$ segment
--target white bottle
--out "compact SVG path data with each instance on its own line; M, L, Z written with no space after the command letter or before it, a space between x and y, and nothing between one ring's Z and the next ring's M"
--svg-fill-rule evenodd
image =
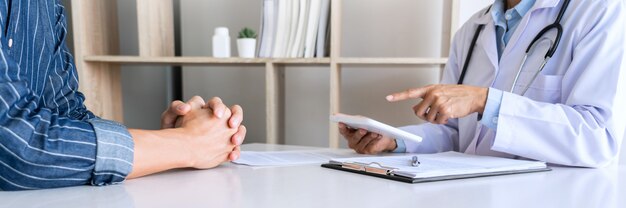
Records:
M230 48L230 40L228 28L224 27L216 27L214 33L215 33L212 39L213 53L213 57L220 58L226 58L231 57Z

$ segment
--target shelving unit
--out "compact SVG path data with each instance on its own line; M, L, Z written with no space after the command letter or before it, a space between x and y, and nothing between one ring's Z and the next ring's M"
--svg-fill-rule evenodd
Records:
M152 57L130 56L116 56L106 55L104 56L84 56L85 61L90 62L110 63L119 64L145 64L168 65L199 65L222 64L263 64L267 63L288 64L330 64L330 58L316 58L312 59L298 58L223 58L203 57L199 56L195 57Z
M140 54L136 56L118 56L118 40L116 0L72 0L75 52L77 68L81 79L80 88L87 98L86 105L98 116L123 122L123 113L121 95L120 65L165 65L178 66L209 65L213 66L226 65L265 65L266 93L267 143L284 143L284 73L288 65L313 65L328 66L330 71L330 114L340 112L341 68L346 65L423 65L444 66L447 58L430 58L414 57L398 58L376 57L371 58L341 57L341 40L342 0L331 0L331 40L330 57L326 58L224 58L202 57L174 57L174 38L173 5L172 0L137 0L139 33L139 44ZM444 0L443 20L450 23L442 28L442 57L446 56L452 35L457 26L459 0ZM329 147L334 148L339 146L339 136L337 126L329 122Z

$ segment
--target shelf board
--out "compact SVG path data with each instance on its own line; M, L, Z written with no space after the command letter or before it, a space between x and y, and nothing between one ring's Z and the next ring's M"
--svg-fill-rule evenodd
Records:
M84 60L88 62L110 63L123 64L158 65L201 65L224 64L263 64L267 63L290 64L330 64L330 58L220 58L196 56L176 57L153 57L131 56L107 55L96 55L94 56L85 56Z
M443 65L447 63L448 58L381 58L378 57L374 58L339 58L337 63L346 65L350 64L357 65Z
M235 65L241 64L248 65L259 65L267 63L288 64L321 65L330 64L331 58L233 58L220 58L196 56L176 57L153 57L131 56L109 55L96 55L94 56L85 56L83 60L90 62L125 64L154 65L212 65L216 64ZM373 58L339 58L336 64L349 65L443 65L447 63L447 58L422 58L418 57L404 58L387 58L375 57Z

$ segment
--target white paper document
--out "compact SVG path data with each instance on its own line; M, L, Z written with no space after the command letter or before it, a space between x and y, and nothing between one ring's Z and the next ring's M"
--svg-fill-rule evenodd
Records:
M516 171L546 168L546 164L543 162L521 160L484 156L472 155L455 152L445 152L433 154L415 154L399 156L366 157L344 158L335 158L329 161L332 163L348 163L371 164L374 162L383 166L394 168L393 174L413 178L424 178L446 176L470 174L476 174L506 171ZM419 166L415 167L411 165L413 156L418 156Z
M239 159L232 162L236 164L252 166L288 166L310 164L321 164L327 162L332 158L341 158L359 156L351 150L329 150L312 150L290 151L243 151Z

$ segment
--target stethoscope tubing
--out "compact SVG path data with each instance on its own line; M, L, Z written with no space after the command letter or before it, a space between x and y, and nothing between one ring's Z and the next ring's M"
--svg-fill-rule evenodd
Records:
M532 41L526 49L525 54L519 67L512 86L511 87L510 91L512 94L519 79L520 75L529 55L532 51L537 42L542 37L548 32L554 29L557 31L556 37L554 42L551 42L551 48L547 51L543 61L540 66L538 71L536 71L530 81L521 93L522 97L526 93L530 86L535 80L539 74L554 54L558 48L563 32L563 28L560 22L562 18L568 7L571 0L565 0L554 22L544 28L534 37ZM473 38L459 79L457 84L463 84L464 78L466 74L474 49L477 40L485 24L480 24L477 28ZM486 14L490 11L491 7L484 13Z

